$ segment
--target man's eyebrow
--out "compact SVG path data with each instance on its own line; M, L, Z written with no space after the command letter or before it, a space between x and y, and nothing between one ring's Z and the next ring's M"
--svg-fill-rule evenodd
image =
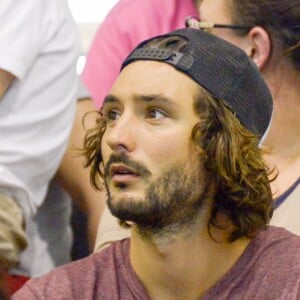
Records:
M175 105L175 104L172 98L166 96L161 94L151 94L149 95L137 95L135 96L135 100L139 101L150 102L160 102L167 105Z
M172 98L167 96L163 94L149 94L145 95L141 94L137 94L132 98L138 103L149 103L153 102L162 104L171 107L175 108L176 107L176 103L175 102ZM102 108L107 104L112 103L119 103L121 102L120 98L112 94L108 94L104 99L103 103Z
M107 103L118 102L119 102L119 98L111 94L108 95L104 98L103 105Z

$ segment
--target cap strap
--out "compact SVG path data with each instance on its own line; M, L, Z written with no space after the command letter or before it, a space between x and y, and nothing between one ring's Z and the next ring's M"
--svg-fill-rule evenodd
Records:
M124 65L126 65L136 60L149 60L162 61L173 65L176 66L182 57L183 55L182 53L168 49L147 48L141 48L137 49L128 57L124 63Z

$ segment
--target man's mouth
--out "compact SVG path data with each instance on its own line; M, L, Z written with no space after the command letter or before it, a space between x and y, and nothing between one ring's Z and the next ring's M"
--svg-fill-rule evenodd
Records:
M112 165L110 168L110 175L113 181L123 182L132 180L139 176L139 174L132 169L126 166L122 165Z

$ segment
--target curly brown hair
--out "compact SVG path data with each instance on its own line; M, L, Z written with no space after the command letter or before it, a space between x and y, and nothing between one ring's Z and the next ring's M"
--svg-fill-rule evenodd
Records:
M253 238L257 232L268 224L273 212L273 205L270 184L270 177L271 171L269 171L262 157L263 152L258 146L259 142L257 137L246 129L223 102L215 98L207 91L199 86L199 94L194 103L194 108L199 116L199 121L191 132L192 139L201 148L201 159L215 187L215 192L211 215L208 225L209 233L212 226L220 228L217 219L218 212L228 216L235 229L230 233L228 240L232 242L242 237ZM99 112L99 117L95 127L87 131L84 143L84 154L87 160L87 166L91 167L90 177L92 185L98 189L102 189L104 175L100 167L103 161L101 150L102 137L106 129L106 122ZM158 47L180 49L185 46L186 41L179 37L173 38L159 38L156 42L151 41L151 45L147 44L143 47Z
M202 93L195 102L195 109L199 116L200 121L194 128L192 134L194 140L204 151L204 157L202 160L214 183L216 192L214 199L211 215L208 226L212 226L219 227L216 216L219 213L225 214L230 220L235 228L231 233L229 237L229 241L234 241L241 237L253 238L258 231L266 226L269 222L273 212L273 204L270 183L275 177L270 180L273 170L269 170L265 162L262 157L264 151L258 147L258 138L244 127L229 109L220 101L212 96L202 88Z
M86 162L85 167L90 167L90 179L92 186L99 190L103 190L104 186L103 181L104 175L100 167L103 160L102 156L101 147L101 143L103 135L106 129L106 119L102 116L101 112L95 111L98 115L95 126L92 128L86 130L86 132L83 144L83 149L80 149L82 154L86 157ZM84 124L84 119L86 114L83 119Z

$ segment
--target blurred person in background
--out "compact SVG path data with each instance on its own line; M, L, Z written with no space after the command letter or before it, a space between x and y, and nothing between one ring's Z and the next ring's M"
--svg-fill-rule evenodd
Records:
M90 185L88 171L83 168L83 160L74 154L73 148L82 144L83 131L81 120L83 112L94 109L90 100L77 101L78 93L78 78L76 66L80 48L77 27L71 14L66 0L41 1L37 0L22 1L2 0L0 9L0 163L0 266L7 281L7 285L13 292L30 277L35 277L44 274L59 265L69 262L72 243L72 235L70 223L71 207L70 198L61 186L64 186L81 208L85 210L90 218L91 246L95 237L96 229L102 205L101 200L91 207L93 190ZM77 107L75 122L74 121L76 103ZM69 140L72 127L73 132Z
M213 22L230 25L245 25L243 29L238 29L234 26L227 28L211 28L211 32L241 47L254 60L267 82L274 98L275 106L274 118L270 135L265 144L271 151L265 157L269 164L278 168L279 175L276 181L272 182L275 209L272 224L285 227L295 233L300 235L300 222L298 216L300 205L299 201L300 185L299 173L300 167L300 142L299 138L300 130L299 106L300 93L298 84L300 51L299 46L300 0L289 1L270 0L263 3L255 1L216 0L206 1L197 0L147 1L121 0L111 11L101 25L95 37L87 58L87 62L83 74L83 80L90 91L96 106L101 107L103 99L117 76L120 65L122 61L135 45L145 38L184 26L185 21L187 16L195 16L194 21L201 16L201 21ZM129 233L119 227L117 221L110 213L106 206L99 225L97 240L95 249L99 250L115 240L127 237ZM194 22L190 21L190 26L199 26Z
M90 92L96 107L100 108L104 99L119 73L121 63L132 49L141 41L152 36L159 34L166 33L174 29L178 29L184 27L184 21L186 16L197 15L198 11L196 6L193 0L120 0L112 9L101 24L95 36L87 56L86 63L82 74L82 78L86 86Z
M193 24L199 29L205 29L205 24L222 24L233 25L228 28L221 28L216 25L206 27L210 32L242 48L259 68L271 91L274 99L274 111L272 125L265 145L270 149L270 153L264 156L270 167L276 167L279 173L278 178L271 184L274 197L274 213L271 224L284 227L300 236L300 220L298 216L300 211L300 179L299 175L300 167L300 88L299 84L300 72L300 0L267 0L262 2L253 0L240 1L236 0L205 0L199 1L200 21Z
M1 256L8 259L13 264L20 262L11 273L33 277L41 274L58 264L67 261L67 250L71 240L70 229L67 222L70 212L68 198L65 202L55 182L49 185L57 170L66 149L74 118L78 85L78 77L76 73L76 64L79 53L79 39L76 26L68 7L67 1L58 0L42 2L37 0L23 1L4 0L1 4L0 13L1 27L0 41L1 45L0 56L1 81L0 120L0 182L1 206L8 205L7 216L2 216L7 227L1 225L1 237L7 246ZM29 241L25 251L19 256L20 252L25 246L25 235Z

